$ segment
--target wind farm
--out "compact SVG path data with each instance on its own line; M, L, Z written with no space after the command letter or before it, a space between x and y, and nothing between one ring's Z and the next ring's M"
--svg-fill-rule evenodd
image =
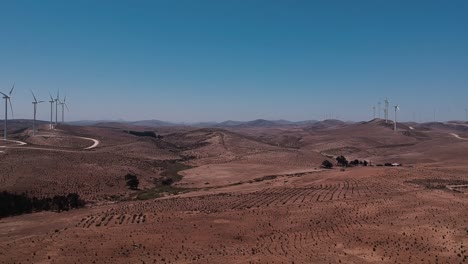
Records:
M33 109L32 123L10 119L8 139L0 144L1 199L11 199L20 194L21 199L35 198L30 208L23 208L24 204L13 208L1 203L0 234L1 262L27 261L40 262L52 260L62 263L79 262L123 262L135 258L166 263L217 262L237 263L244 261L342 262L357 263L361 261L410 263L415 259L452 263L465 260L466 233L463 228L468 181L463 161L468 145L468 123L462 121L417 123L398 121L399 105L394 105L393 123L389 117L389 100L385 98L383 119L377 118L374 106L371 120L356 122L333 120L294 122L262 120L185 125L159 122L97 122L80 126L65 122L66 96L61 99L49 95L51 121L36 121L37 106L42 103L31 89ZM51 118L60 111L63 118L55 124ZM446 245L441 248L437 234L445 237ZM187 241L185 253L174 250ZM10 103L12 88L4 100ZM431 207L420 207L421 202L428 203ZM59 247L63 253L51 255ZM154 237L165 237L164 244ZM386 237L387 244L382 244L381 237ZM443 144L444 152L436 149ZM423 242L408 244L415 239ZM103 243L104 250L95 246Z
M53 98L49 92L51 106L49 130L56 128L58 124L58 107L60 104L61 110L61 117L62 119L61 124L64 124L65 112L64 114L65 107L69 112L68 106L66 103L66 96L64 96L63 101L60 101L59 96L59 92L57 92L57 97ZM13 107L11 101L11 97L15 87L15 83L7 94L0 92L5 100L5 113L3 134L4 136L3 140L7 140L8 130L8 106L10 106L10 110L12 118L11 121L14 122L13 115ZM36 96L32 90L30 90L33 100L32 102L33 106L33 110L32 127L31 129L33 137L37 131L36 124L36 120L38 108L38 104L46 102L41 100L39 102L36 97ZM54 115L53 106L55 102L55 113L56 117L55 124L53 122L53 113Z
M279 1L275 0L239 1L25 1L3 1L0 28L4 37L0 43L0 202L0 264L39 263L75 263L248 264L433 263L468 264L468 73L468 3L464 1Z

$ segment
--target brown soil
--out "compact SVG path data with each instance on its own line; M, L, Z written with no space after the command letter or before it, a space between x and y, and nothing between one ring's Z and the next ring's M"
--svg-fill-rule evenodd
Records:
M468 197L465 190L468 179L465 157L468 153L468 141L455 138L450 133L460 133L449 126L409 130L403 127L397 133L380 121L357 124L325 123L314 127L209 129L165 128L161 139L134 136L125 132L129 127L60 127L58 133L65 138L46 145L45 139L28 137L28 130L15 135L16 139L28 142L25 146L7 146L0 155L0 191L22 192L41 197L77 192L89 203L86 208L59 213L43 212L0 219L0 263L284 263L463 263L468 261ZM349 159L367 159L373 163L400 162L403 167L357 167L327 170L319 168L325 157L344 155ZM141 201L135 198L139 192L157 190L159 180L176 172L184 164L193 167L179 172L184 178L158 194L158 198ZM83 150L81 141L73 141L72 135L97 139L102 143L93 150ZM128 190L123 176L130 172L139 176L141 191Z

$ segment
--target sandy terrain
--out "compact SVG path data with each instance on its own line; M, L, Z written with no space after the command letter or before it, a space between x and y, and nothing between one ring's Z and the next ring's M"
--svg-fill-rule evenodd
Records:
M468 262L468 166L466 162L468 147L462 124L421 124L401 125L398 132L391 131L391 124L375 121L355 124L327 122L310 126L287 128L232 128L228 129L166 128L160 132L162 139L134 136L125 131L133 128L115 125L108 127L60 127L55 138L31 138L26 130L13 136L15 140L28 143L23 146L5 144L0 155L0 191L23 192L39 197L76 192L88 202L87 207L60 213L41 212L0 219L0 263L464 263ZM162 197L145 200L136 200L138 194L155 188L157 180L166 177L172 166L191 166L180 172L181 180L174 183L174 189L183 188L181 193L162 193ZM324 159L333 161L337 155L344 155L349 159L365 159L377 164L399 162L403 167L386 167L382 166L323 169L319 166ZM140 190L128 190L123 176L130 171L140 178ZM84 150L97 141L98 145L92 149Z

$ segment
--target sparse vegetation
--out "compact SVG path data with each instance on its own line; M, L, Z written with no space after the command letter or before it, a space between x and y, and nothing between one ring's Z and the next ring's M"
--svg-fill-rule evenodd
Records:
M160 174L165 178L162 178L168 182L168 178L172 180L171 184L175 182L180 181L182 178L182 174L181 176L178 172L192 168L192 166L187 165L177 162L167 162L164 166L164 171Z
M322 163L322 167L327 169L331 169L333 166L333 164L328 160L324 160Z
M155 182L155 188L140 191L135 197L140 200L144 200L158 198L165 195L172 195L190 191L190 189L186 188L181 188L172 186L172 184L182 179L182 175L179 174L180 171L188 169L193 167L184 164L172 161L164 162L164 166L165 170L160 175L164 177Z
M449 185L468 185L468 180L445 179L414 179L406 182L423 186L428 189L444 189Z
M158 135L153 131L128 131L128 133L136 136L145 137L150 137L154 138L161 139L164 137L160 135Z
M159 198L166 195L174 195L187 192L191 189L174 187L169 185L165 185L163 186L159 186L151 189L143 190L138 193L136 197L139 200L145 200Z
M128 174L126 175L125 176L126 184L129 188L133 190L137 190L139 185L139 180L137 176L136 175Z
M175 181L171 178L165 178L161 180L162 185L173 185L171 184Z
M349 164L348 160L343 156L339 156L336 158L337 164L338 166L347 167Z
M277 178L279 176L277 175L266 175L268 176L264 176L259 178L255 178L254 181L257 182L261 182L267 180L272 180Z
M69 194L65 196L61 196L57 195L50 198L42 198L30 197L24 193L20 194L15 194L4 191L0 193L0 217L5 217L9 216L25 214L34 212L47 211L53 211L57 212L66 211L77 208L81 208L85 205L85 201L81 200L78 194L74 193Z
M368 162L365 160L360 160L356 159L354 160L349 162L349 165L356 166L368 166Z

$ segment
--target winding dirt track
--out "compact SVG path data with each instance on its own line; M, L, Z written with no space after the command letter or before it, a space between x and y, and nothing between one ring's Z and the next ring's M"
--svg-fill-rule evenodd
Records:
M0 148L16 148L29 149L40 150L53 151L57 151L74 152L74 150L70 150L54 149L50 148L30 147L19 147L27 145L27 143L22 141L14 140L7 140L1 139L4 141L16 143L18 145L12 147L8 146L0 146ZM92 138L83 137L75 136L66 136L46 135L41 135L44 137L72 137L79 138L92 141L94 143L90 146L85 148L83 148L83 150L87 150L96 148L100 143L100 141ZM4 153L4 151L0 151L0 153Z
M84 148L85 149L92 149L96 147L100 144L100 141L95 139L84 137L78 137L76 138L80 138L93 141L94 143L94 144L88 147Z
M12 142L18 144L18 146L28 145L26 144L28 143L21 141L4 139L0 139L2 141L8 142ZM0 146L2 148L6 148L9 146Z
M458 135L454 133L451 133L449 134L456 138L462 140L468 140L467 138L463 138Z

